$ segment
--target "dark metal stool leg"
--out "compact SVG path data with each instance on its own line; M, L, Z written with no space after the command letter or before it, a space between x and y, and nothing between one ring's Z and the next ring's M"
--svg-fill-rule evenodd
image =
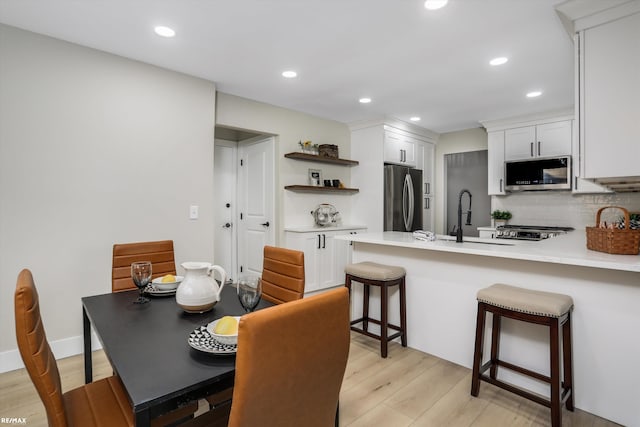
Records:
M386 284L384 284L380 286L381 296L381 319L380 323L381 349L381 357L386 359L388 351L388 288Z
M574 411L573 375L572 362L572 347L571 324L571 312L567 313L567 318L563 326L563 330L562 334L563 338L563 357L564 379L564 388L570 390L569 395L566 401L566 408L570 411Z
M501 325L501 316L493 312L492 317L492 331L491 354L491 358L492 364L490 370L490 378L495 379L497 378L497 374L498 366L497 362L499 359L500 335Z
M480 381L480 366L482 362L482 354L484 337L484 333L486 312L484 303L479 302L477 312L476 333L474 351L474 359L472 373L472 378L471 395L477 397L479 393Z
M363 298L363 320L362 324L363 328L364 331L368 331L369 309L369 307L370 287L368 283L362 282L363 284L364 297Z
M405 276L401 280L399 288L400 288L400 326L402 330L401 343L403 347L407 347L407 336L406 313L406 289Z
M550 327L550 373L551 391L550 395L551 411L551 421L552 427L561 427L562 425L561 385L560 372L560 343L558 319L556 318L551 320Z

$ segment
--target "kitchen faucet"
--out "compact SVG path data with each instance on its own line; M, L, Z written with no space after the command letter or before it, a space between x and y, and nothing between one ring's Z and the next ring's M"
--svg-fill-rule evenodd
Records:
M458 221L456 235L456 242L459 243L463 242L462 223L462 197L465 192L469 195L469 204L467 212L466 225L471 225L471 206L472 196L469 190L464 189L459 192L458 215L457 219Z

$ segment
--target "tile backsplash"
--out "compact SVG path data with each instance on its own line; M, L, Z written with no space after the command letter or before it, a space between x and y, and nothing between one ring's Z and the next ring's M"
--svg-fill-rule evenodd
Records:
M508 210L513 214L510 224L526 225L569 226L579 230L587 226L594 226L597 210L604 206L621 206L632 212L640 212L640 193L585 194L575 194L560 192L530 192L516 193L505 196L492 196L491 209ZM618 209L608 209L603 212L601 219L608 222L615 221L623 213Z

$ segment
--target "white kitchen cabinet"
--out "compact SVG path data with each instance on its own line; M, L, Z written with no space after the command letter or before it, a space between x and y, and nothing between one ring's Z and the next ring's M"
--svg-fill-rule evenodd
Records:
M504 172L505 150L505 131L495 131L491 132L488 132L488 195L506 195L504 187Z
M434 185L435 145L431 143L422 141L416 141L416 168L422 170L422 185L421 189L423 201L423 208L422 229L432 231L434 231L435 224Z
M310 293L339 285L344 283L344 268L351 260L351 242L335 239L336 235L361 232L366 229L343 229L339 230L323 229L316 229L312 231L285 231L287 248L303 251L305 258L305 293Z
M579 35L579 99L580 143L582 158L582 175L586 178L640 177L640 145L637 138L640 133L640 41L640 13L637 13L585 29Z
M539 157L547 157L571 155L572 141L572 123L570 119L561 121L541 124L533 126L528 126L509 129L505 129L505 140L504 147L506 161L529 159Z
M385 128L384 139L384 162L409 166L416 166L416 154L415 156L416 146L415 141L411 138L405 135L391 131Z

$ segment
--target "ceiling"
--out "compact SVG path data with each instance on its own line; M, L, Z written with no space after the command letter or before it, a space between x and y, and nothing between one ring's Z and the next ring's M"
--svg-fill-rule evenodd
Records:
M347 123L389 117L407 121L413 116L421 117L417 125L439 133L478 127L481 120L491 120L566 108L573 106L573 44L553 8L561 0L450 0L445 8L435 11L424 9L423 0L237 0L233 1L211 0L0 0L0 22L213 81L219 91ZM166 25L176 30L176 37L168 39L155 35L152 28L157 25ZM488 60L504 55L510 59L504 66L491 67ZM288 69L298 71L296 79L283 79L281 72ZM543 91L538 98L526 98L525 94L533 90ZM370 104L359 104L361 96L373 98Z

